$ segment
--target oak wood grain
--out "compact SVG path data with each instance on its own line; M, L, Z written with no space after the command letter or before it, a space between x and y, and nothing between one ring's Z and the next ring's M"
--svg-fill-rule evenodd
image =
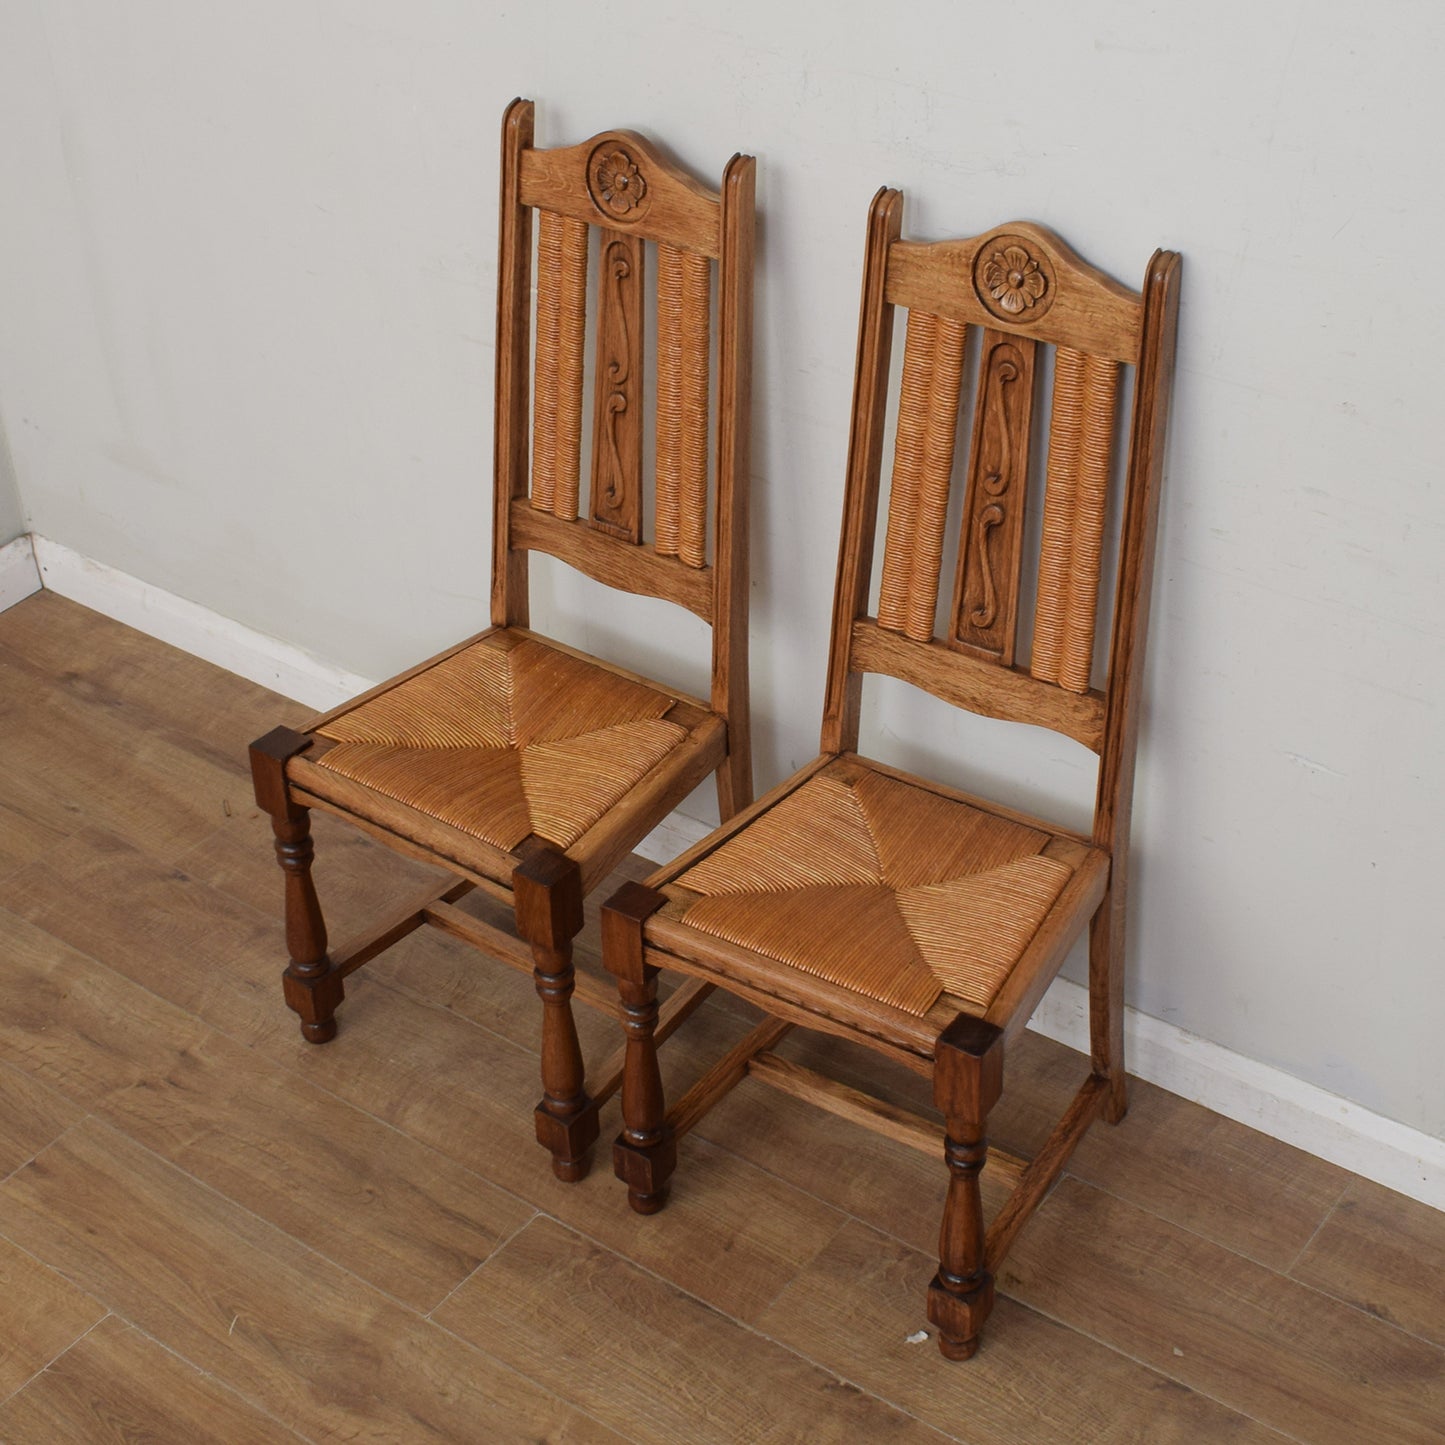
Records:
M544 552L565 562L597 581L628 592L656 596L684 607L705 621L713 620L713 591L710 573L646 549L630 548L624 552L597 546L595 536L585 521L567 521L536 511L524 502L512 503L510 527L513 546Z
M0 1062L0 1179L32 1157L83 1116L84 1109L60 1092L42 1083L38 1077L14 1066L7 1053L6 1061ZM0 932L11 921L0 913ZM0 1040L8 1036L0 1031Z
M1445 1213L1368 1181L1352 1177L1338 1203L1289 1271L1293 1277L1438 1345L1445 1346Z
M105 1316L106 1307L53 1269L5 1239L0 1239L0 1399L16 1390Z
M1038 1213L999 1272L1000 1287L1014 1297L1293 1437L1322 1442L1356 1442L1365 1437L1404 1443L1436 1441L1445 1411L1445 1352L1077 1180L1065 1179Z
M893 304L915 307L1028 337L1077 347L1130 364L1137 359L1140 342L1140 296L1083 260L1053 232L1024 221L998 227L980 237L934 242L901 241L888 251L887 300ZM1011 238L1022 238L1046 269L1049 281L1037 304L1011 315L984 304L982 278L975 266Z
M1075 694L1040 681L1022 671L999 666L951 649L938 642L916 642L883 629L870 619L852 624L852 652L854 665L862 671L886 674L933 693L945 701L991 717L1048 726L1097 752L1102 742L1104 714L1102 695L1094 692Z
M479 1176L245 1048L214 1033L185 1051L163 1076L148 1078L99 1104L97 1113L129 1136L313 1249L422 1313L433 1307L533 1213L532 1209Z
M487 1177L495 1184L739 1318L750 1318L813 1254L841 1219L836 1210L796 1192L763 1171L735 1160L702 1140L683 1145L689 1179L663 1215L644 1221L619 1206L614 1183L597 1170L579 1184L563 1185L537 1166L529 1113L536 1100L536 1054L378 983L348 1001L349 1025L359 1041L353 1050L305 1049L284 1033L260 1045L269 1056L297 1064L313 1082ZM616 1129L615 1103L603 1112L603 1138ZM680 1032L664 1055L691 1030Z
M0 1405L0 1437L14 1445L52 1445L58 1441L84 1441L88 1445L133 1445L140 1441L186 1441L188 1445L263 1445L300 1438L277 1419L249 1405L228 1388L114 1315L107 1317L14 1396Z
M907 1342L924 1325L923 1288L937 1263L932 1251L918 1251L851 1221L768 1309L760 1324L768 1335L923 1420L976 1445L1077 1445L1078 1441L1163 1445L1198 1445L1202 1441L1282 1445L1284 1437L1001 1294L989 1322L985 1345L966 1367L945 1367L930 1344ZM1020 1360L1027 1361L1027 1377L1019 1376Z
M208 1032L201 1021L14 914L0 911L0 935L5 938L4 967L0 969L0 1047L6 1065L87 1109L108 1094L168 1070L183 1050L198 1041ZM44 1118L59 1123L56 1106L41 1104L33 1120L17 1119L10 1127L39 1126Z
M635 234L714 257L719 254L719 200L668 159L648 139L629 131L612 131L570 147L526 150L521 157L520 196L525 205L553 211L600 226L625 224ZM645 188L629 205L621 198L612 205L598 187L595 162L608 153L620 152L642 178Z
M172 852L177 842L198 843L224 819L226 809L248 806L249 786L233 762L220 763L175 735L139 727L130 733L132 747L109 751L105 743L114 736L104 709L66 694L33 686L29 668L0 656L0 693L6 697L7 719L4 768L0 770L0 802L15 814L69 833L67 822L83 814L89 824L103 826L160 857Z
M98 1121L88 1121L0 1187L0 1232L47 1258L145 1332L302 1433L381 1436L418 1441L493 1438L612 1439L617 1438L534 1384L398 1304Z
M279 931L276 922L109 834L87 829L49 857L43 866L32 866L0 885L0 903L79 952L106 959L108 967L179 1008L246 1042L278 1026L275 987ZM126 899L123 909L112 905L117 896Z
M526 1228L437 1311L437 1321L517 1367L530 1372L633 1440L665 1445L694 1440L781 1442L939 1441L944 1437L910 1417L839 1383L836 1377L552 1221L541 1218ZM571 1343L564 1359L553 1347L559 1332ZM658 1389L660 1379L687 1381L683 1389Z

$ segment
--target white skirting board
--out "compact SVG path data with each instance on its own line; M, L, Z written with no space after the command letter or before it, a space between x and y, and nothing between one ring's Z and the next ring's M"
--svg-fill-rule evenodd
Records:
M1445 1142L1372 1112L1352 1102L1160 1020L1131 1009L1125 1012L1129 1072L1196 1103L1439 1209L1445 1209ZM35 590L35 563L45 587L199 657L319 709L329 708L374 684L292 645L255 631L36 535L0 549L0 610ZM1078 1050L1088 1052L1087 991L1060 977L1040 1005L1029 1027ZM708 825L675 812L639 845L639 852L662 863L706 835Z
M104 564L89 559L63 545L33 533L32 541L43 587L164 642L321 711L333 707L373 685L370 681L330 664L303 649L243 625Z
M42 588L31 536L24 535L0 547L0 613Z

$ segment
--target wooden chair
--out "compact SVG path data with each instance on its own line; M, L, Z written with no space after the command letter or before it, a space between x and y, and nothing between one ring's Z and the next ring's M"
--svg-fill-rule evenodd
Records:
M1122 1024L1125 892L1131 797L1154 540L1176 325L1179 257L1158 251L1137 294L1088 266L1046 229L1015 223L969 240L925 244L900 240L902 195L882 189L870 212L845 506L820 757L665 869L616 893L603 910L604 963L618 980L626 1039L623 1122L613 1161L637 1212L663 1206L680 1136L746 1074L944 1157L949 1175L937 1273L928 1290L928 1314L947 1358L970 1357L991 1307L996 1267L1097 1113L1116 1123L1126 1111ZM863 673L900 678L966 710L1061 731L1100 755L1092 836L1087 837L857 756ZM1089 928L1093 1071L1034 1160L996 1160L1017 1185L985 1233L979 1179L986 1157L986 1118L1000 1095L1005 1054L1084 928ZM667 1112L656 1058L657 974L662 967L719 985L764 1010L764 1020ZM946 1130L781 1057L772 1048L795 1025L847 1038L928 1076ZM1106 688L1091 688L1096 605L1123 366L1134 368L1120 553ZM1052 349L1052 401L1031 656L1017 662L1024 499L1046 346ZM968 328L979 328L978 377L957 563L944 626L935 623ZM868 614L895 306L908 312L877 616Z
M735 155L715 193L688 177L642 137L619 130L562 150L533 148L534 105L516 100L503 118L491 628L312 722L301 732L279 727L251 747L257 802L271 814L285 883L286 998L311 1043L332 1039L345 976L424 923L435 926L533 974L541 1002L542 1098L535 1112L537 1135L564 1181L585 1175L600 1105L619 1086L621 1061L588 1084L572 1014L572 941L582 925L582 898L711 771L725 818L751 801L747 673L747 512L754 159ZM528 551L554 555L601 583L674 602L712 625L712 690L708 704L542 637L528 629ZM445 867L450 875L422 897L409 898L364 936L331 954L311 874L310 808L332 812L399 851ZM656 429L650 546L643 539L644 281L656 266ZM589 246L596 257L590 492L580 499ZM511 905L523 944L455 905L474 887ZM707 991L701 986L676 1000L669 1023L677 1024ZM578 996L610 1011L612 990L595 985ZM715 359L709 329L714 288L718 321ZM534 287L536 345L529 386Z

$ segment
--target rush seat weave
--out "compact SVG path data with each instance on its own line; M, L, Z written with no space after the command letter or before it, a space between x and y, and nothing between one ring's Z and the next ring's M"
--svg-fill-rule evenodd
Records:
M811 779L676 879L670 893L678 900L701 894L685 908L684 924L921 1017L946 993L980 1012L985 1012L1073 874L1070 865L1041 853L1053 836L882 774L866 772L850 780L824 774Z
M532 833L565 850L687 736L689 730L666 716L676 703L669 695L536 641L493 634L320 726L317 733L335 743L316 759L317 764L509 852Z

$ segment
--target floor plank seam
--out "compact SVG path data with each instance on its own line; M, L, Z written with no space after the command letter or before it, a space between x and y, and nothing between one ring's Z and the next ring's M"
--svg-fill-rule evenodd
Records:
M303 1441L308 1445L317 1445L317 1441L312 1437L304 1435L293 1426L289 1425L258 1399L247 1394L212 1372L199 1365L174 1347L126 1317L112 1310L113 1315L150 1342L217 1387L277 1425L291 1437Z
M72 1350L113 1314L102 1301L96 1300L105 1312L102 1316L83 1331L30 1376L18 1387L0 1399L0 1409L6 1405L42 1376L54 1365ZM44 1261L39 1261L49 1269L54 1269ZM88 1298L96 1298L86 1292ZM30 1258L38 1258L31 1254ZM17 1250L21 1246L16 1245Z
M420 1322L451 1336L469 1351L529 1383L566 1409L574 1410L606 1429L611 1428L577 1404L568 1400L543 1382L532 1377L473 1342L430 1319L414 1307L298 1237L176 1164L124 1130L97 1116L86 1116L95 1118L103 1127L111 1130L154 1159L165 1169L173 1170L210 1195L260 1224L264 1229L280 1234L295 1245ZM23 1252L75 1285L65 1273L27 1250ZM91 1292L76 1285L89 1298L97 1298ZM103 1309L110 1310L103 1300L96 1300ZM186 1358L173 1349L180 1359Z
M1066 1169L1064 1177L1074 1178L1081 1185L1149 1215L1167 1228L1190 1236L1212 1247L1223 1250L1253 1266L1324 1299L1329 1299L1378 1324L1383 1325L1444 1355L1445 1345L1418 1334L1356 1303L1307 1280L1297 1278L1292 1271L1350 1187L1347 1183L1341 1194L1289 1267L1285 1270L1267 1264L1185 1224L1172 1220L1146 1205L1117 1194L1098 1184L1071 1174Z
M1180 1378L1170 1371L1094 1333L1080 1324L1070 1322L1046 1309L1001 1290L1003 1294L1017 1305L1034 1313L1136 1365L1159 1379L1165 1380L1236 1415L1272 1432L1293 1445L1318 1445L1317 1441L1305 1436L1297 1435L1276 1424L1262 1418L1243 1405L1235 1403L1202 1386Z
M332 1099L349 1109L353 1109L359 1114L389 1131L402 1137L462 1170L469 1176L484 1183L490 1188L497 1190L527 1207L536 1210L539 1206L532 1200L492 1180L424 1139L418 1138L390 1121L366 1109L317 1080L312 1078L303 1070L292 1065L273 1058L258 1048L254 1044L223 1029L202 1016L194 1013L162 995L156 993L124 972L83 950L67 943L54 934L36 924L31 924L39 931L84 959L106 973L123 981L129 985L139 989L150 997L157 1000L167 1008L178 1010L203 1025L210 1031L207 1037L214 1035L240 1048L246 1049L269 1066L274 1067L283 1074L291 1078L299 1079L318 1089ZM87 1105L51 1085L47 1084L69 1102L87 1110L86 1116L69 1127L44 1147L49 1148L64 1138L65 1134L89 1118L94 1118L107 1127L114 1128L128 1138L133 1137L106 1118L89 1109ZM138 1140L134 1140L140 1146L173 1167L180 1168ZM8 910L0 906L0 919L5 916L20 917L20 915L9 914ZM118 1093L134 1085L128 1083L111 1092ZM248 1208L233 1200L229 1200L229 1196L219 1195L243 1209ZM371 980L375 985L384 988L389 986L379 980ZM430 1004L430 1007L448 1012L443 1005ZM479 1025L473 1025L491 1036L492 1032ZM182 1170L189 1178L196 1178L187 1171ZM520 1047L510 1040L506 1040L515 1048ZM4 1178L11 1178L16 1170ZM180 1050L181 1055L190 1050ZM6 1180L0 1179L1 1186ZM492 1036L502 1038L501 1034ZM25 1163L34 1162L32 1158ZM42 1078L40 1083L47 1083ZM35 1157L45 1150L40 1150ZM462 1020L470 1024L469 1020ZM19 1168L27 1167L23 1164ZM247 1209L248 1213L255 1213ZM263 1218L257 1214L256 1218ZM28 1072L21 1069L22 1073ZM200 1042L204 1043L204 1037ZM214 1190L211 1192L220 1193Z
M906 1407L885 1397L842 1374L835 1368L815 1359L793 1345L768 1334L756 1325L723 1309L718 1305L628 1254L624 1254L582 1229L542 1209L536 1217L545 1219L608 1254L612 1255L656 1282L696 1303L709 1313L800 1360L862 1396L884 1405L947 1439L959 1441L961 1445L975 1445L962 1437L951 1435L926 1421ZM770 1300L775 1299L801 1274L805 1263L784 1283ZM847 1223L846 1218L823 1244L830 1243Z
M1294 1278L1294 1272L1319 1235L1334 1216L1350 1187L1350 1180L1341 1187L1340 1192L1321 1218L1308 1238L1283 1272L1289 1277Z
M532 1215L511 1231L490 1250L486 1256L481 1260L450 1289L442 1299L425 1312L423 1317L436 1324L434 1317L437 1311L444 1307L451 1298L483 1269L488 1262L496 1258L520 1233L541 1216L541 1210L534 1209Z

